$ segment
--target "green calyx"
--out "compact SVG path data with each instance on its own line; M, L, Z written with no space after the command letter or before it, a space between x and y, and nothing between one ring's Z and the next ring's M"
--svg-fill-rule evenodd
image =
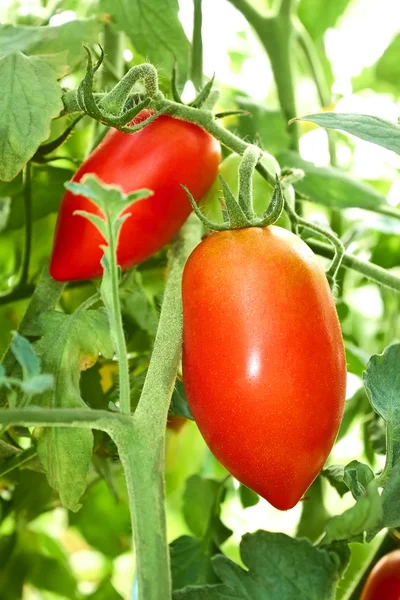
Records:
M196 203L190 191L185 186L181 186L185 189L194 211L199 218L206 227L214 231L222 231L247 228L252 227L266 227L276 222L280 217L284 207L284 198L281 185L277 175L272 198L267 209L262 216L255 215L253 207L253 198L252 189L254 172L259 162L262 158L262 150L254 145L249 145L243 153L238 172L239 178L239 183L238 198L235 197L230 188L223 178L219 176L223 192L224 200L223 204L224 212L224 224L213 222L206 217Z

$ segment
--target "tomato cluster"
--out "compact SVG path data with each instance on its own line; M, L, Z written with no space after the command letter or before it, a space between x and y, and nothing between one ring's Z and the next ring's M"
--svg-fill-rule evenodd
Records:
M271 226L265 228L249 227L212 234L196 248L188 260L183 277L183 373L188 402L202 435L217 458L238 480L258 493L279 509L287 510L296 504L322 468L335 440L344 408L346 380L346 364L340 327L331 291L321 265L305 243L285 228ZM166 116L161 116L133 135L112 130L72 178L79 182L86 173L95 173L104 183L117 184L126 192L141 188L152 189L155 195L126 207L131 216L124 222L118 242L117 259L122 268L128 268L144 260L163 246L173 237L189 215L191 208L181 184L186 185L197 201L206 194L216 177L220 156L219 143L198 126ZM78 209L102 215L101 211L86 198L67 191L61 203L50 270L54 278L63 281L101 276L102 236L90 221L73 213ZM273 189L261 179L255 179L255 205L265 211ZM231 156L221 164L221 171L236 193L238 156ZM270 169L278 173L280 167L272 157L264 157ZM220 195L219 184L214 183L209 195ZM133 122L138 123L150 115L144 110ZM182 424L171 421L170 426L176 428Z

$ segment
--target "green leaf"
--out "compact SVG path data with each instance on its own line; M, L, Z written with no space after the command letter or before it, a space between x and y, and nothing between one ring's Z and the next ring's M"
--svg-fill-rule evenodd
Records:
M327 29L334 27L338 19L345 11L351 0L336 0L333 2L326 2L326 0L301 0L299 5L298 12L300 19L312 37L315 39L321 38Z
M54 386L54 379L53 375L49 374L40 374L22 383L21 388L26 394L36 395L37 394L41 394Z
M123 313L135 322L143 331L147 331L151 336L155 335L158 324L158 314L153 303L147 294L143 286L142 277L141 273L136 268L129 273L121 287L121 295L122 309Z
M344 467L341 465L332 465L325 468L321 471L321 476L326 478L331 485L335 488L340 497L343 497L349 490L343 480L344 478Z
M322 127L330 129L338 129L346 132L395 152L400 155L400 125L375 116L353 113L335 113L327 112L325 113L313 114L302 117L298 120L312 122Z
M108 320L104 310L89 310L68 315L56 312L44 313L39 317L37 334L43 335L36 348L42 362L43 369L54 374L55 380L55 388L45 393L41 399L41 405L51 407L76 408L86 406L81 398L79 386L80 372L92 366L96 361L100 353L109 358L114 354L110 341ZM86 487L86 481L93 444L93 435L91 431L83 429L55 428L47 428L39 431L37 446L37 450L50 484L59 492L62 504L74 512L79 509L78 501Z
M171 398L171 402L169 411L172 415L184 417L191 420L194 420L188 404L183 383L178 379L176 379L173 393Z
M181 82L186 81L190 46L178 17L179 5L177 0L121 0L117 2L110 0L101 0L101 8L111 15L114 23L119 30L125 31L137 51L160 69L167 78L171 76L174 60L178 63L178 75Z
M92 19L72 21L59 26L47 26L39 27L4 25L0 25L0 55L19 51L24 53L44 55L53 55L57 53L64 53L66 63L72 69L85 60L86 56L82 47L82 43L91 44L97 41L102 25L99 19L93 18Z
M370 407L364 388L359 388L352 397L346 400L344 413L337 438L338 441L344 437L352 426L356 418L361 416L370 412ZM349 367L348 365L348 371L353 372ZM346 354L347 356L347 349Z
M2 133L0 139L0 179L9 180L15 177L33 155L41 143L49 137L51 120L58 116L63 107L61 99L61 89L57 81L56 75L52 68L38 57L28 57L20 53L12 53L0 59L0 79L2 83L2 93L0 97L0 129Z
M242 506L245 508L257 505L260 499L259 495L255 492L244 485L240 483L239 491L239 495Z
M192 533L198 538L202 539L206 537L211 538L217 546L221 545L233 532L224 526L219 517L220 513L220 506L223 501L225 494L225 484L215 480L202 478L198 475L194 475L187 480L185 491L183 497L183 513L186 521Z
M397 34L383 53L374 65L364 68L360 75L353 78L352 82L354 92L362 89L369 88L382 93L389 92L395 96L399 95L398 83L400 76L400 67L398 59L400 48L400 34Z
M274 600L278 598L289 600L333 600L336 586L343 571L343 557L333 551L315 548L307 539L294 539L284 534L259 531L254 534L245 534L240 545L241 557L247 571L225 557L217 555L212 562L214 570L223 583L218 585L194 586L174 593L173 600L247 600L251 599Z
M324 531L325 525L329 518L329 514L326 509L324 503L323 484L321 476L317 478L306 492L306 497L302 505L302 511L300 521L299 521L296 533L296 537L302 538L306 538L313 542L317 541L321 536Z
M369 466L358 461L354 460L345 467L343 479L344 482L350 490L354 498L357 500L363 496L366 491L368 486L374 479L374 474L372 470Z
M210 583L214 583L218 580L212 568L210 555L207 551L207 545L201 540L188 536L182 536L170 544L171 570L173 586L173 590L177 590L189 585L198 585Z
M400 363L400 342L387 347L382 355L373 355L368 363L367 370L364 372L363 379L371 404L375 411L385 420L387 428L387 438L391 440L390 449L391 455L386 458L394 464L400 460L400 371L399 367Z
M101 480L89 489L85 496L85 500L79 512L70 515L70 524L78 529L89 544L107 557L114 558L130 549L131 537L131 523L126 490L122 469L115 470L114 484L118 490L119 501L117 502L111 494L105 481Z
M327 523L326 530L326 534L321 543L325 545L336 541L349 541L358 539L362 536L364 532L374 528L380 523L382 516L382 500L379 494L377 481L373 480L367 487L365 494L361 496L354 506L347 510L342 514L334 517Z
M282 167L293 167L302 169L305 173L304 179L295 183L294 186L296 190L310 197L311 201L333 208L349 208L356 207L368 210L374 210L377 205L387 205L385 197L378 193L371 186L355 180L339 169L332 167L317 167L313 163L303 160L296 152L288 151L289 152L280 153L277 158Z

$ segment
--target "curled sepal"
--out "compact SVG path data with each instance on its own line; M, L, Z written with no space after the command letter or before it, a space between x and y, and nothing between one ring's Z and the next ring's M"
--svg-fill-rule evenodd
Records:
M193 210L202 223L209 229L216 231L224 231L230 229L229 223L219 224L210 220L203 214L190 191L186 186L182 185L182 187L185 191L191 204Z
M93 93L93 89L94 75L102 63L104 55L102 48L100 47L101 51L101 55L96 64L94 66L90 49L84 44L84 48L87 54L87 64L85 76L80 83L77 90L77 102L81 111L98 120L103 122L103 115L96 103Z
M238 171L239 178L238 189L238 199L239 205L247 218L252 219L254 215L252 198L253 182L253 177L256 166L262 155L262 150L258 147L253 145L249 145L244 152Z
M239 203L234 196L229 186L220 174L219 179L221 183L223 193L229 219L229 229L236 229L248 227L250 224L249 220L247 216L242 209Z

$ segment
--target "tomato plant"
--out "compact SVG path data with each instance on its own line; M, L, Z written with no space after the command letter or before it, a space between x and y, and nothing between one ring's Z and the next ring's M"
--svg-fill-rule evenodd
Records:
M361 595L360 600L379 600L385 598L385 600L398 600L400 597L400 550L395 550L381 558L375 565L369 575L366 583Z
M190 205L180 184L190 186L197 199L201 199L215 179L220 158L219 144L213 137L195 125L162 115L139 132L130 135L113 129L75 173L73 180L80 181L85 174L94 173L105 183L118 185L125 193L141 188L152 189L153 196L138 201L127 207L124 214L129 216L125 221L118 240L117 257L118 263L124 270L143 261L162 248L175 235L190 213ZM103 273L100 262L102 254L101 244L105 241L92 223L74 213L78 210L90 211L94 214L101 214L91 202L83 196L76 196L67 190L62 199L56 229L50 269L51 275L58 281L78 280L98 277ZM142 111L132 124L140 123L150 116L149 111Z
M371 574L364 593L388 597L398 585L394 566L382 577L375 557L390 552L399 535L400 445L400 209L398 175L400 170L398 2L370 0L366 11L361 0L187 0L83 1L1 0L0 11L0 593L6 600L162 600L279 599L358 600L367 572Z

